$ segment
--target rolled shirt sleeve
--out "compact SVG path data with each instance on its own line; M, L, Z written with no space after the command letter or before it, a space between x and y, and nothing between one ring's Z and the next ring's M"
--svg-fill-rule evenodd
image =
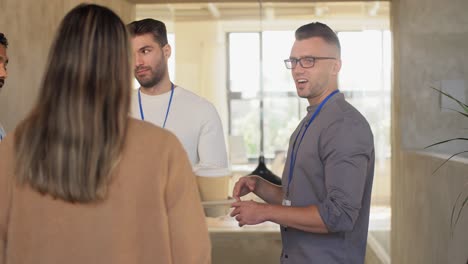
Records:
M324 166L325 183L327 194L324 200L318 204L318 209L322 219L330 232L344 232L353 230L355 222L359 215L363 199L364 191L368 176L368 171L374 150L373 143L373 136L369 126L365 120L350 118L346 116L344 118L337 120L330 125L321 136L320 143L321 155Z

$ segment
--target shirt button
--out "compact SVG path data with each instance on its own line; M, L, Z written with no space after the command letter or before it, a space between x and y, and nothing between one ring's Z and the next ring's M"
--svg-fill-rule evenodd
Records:
M289 255L285 254L285 258L288 258L288 256Z
M287 227L284 227L284 231L287 231Z

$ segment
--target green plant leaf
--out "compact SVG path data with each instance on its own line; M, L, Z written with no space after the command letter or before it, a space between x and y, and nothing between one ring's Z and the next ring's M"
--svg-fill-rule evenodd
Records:
M457 197L455 203L452 208L452 211L450 221L451 227L451 231L452 237L455 228L459 221L462 214L463 210L468 203L468 195L463 196L465 192L465 190L468 185L467 182L464 187ZM449 109L458 113L468 118L468 105L465 103L460 101L451 95L440 90L434 87L430 87L445 96L453 100L461 106L464 112L459 111L454 109ZM468 140L468 138L459 137L438 142L425 147L425 149L452 141L463 140ZM462 151L452 155L448 158L440 165L434 170L432 174L434 174L446 163L452 158L463 153L468 153L468 151ZM457 206L461 201L461 206L457 212Z
M431 88L446 96L450 98L456 102L463 108L466 113L468 113L468 105L460 101L451 95L440 90L436 88L431 86L430 88Z
M432 175L433 175L446 163L452 158L463 153L468 153L468 151L462 151L457 153L456 153L452 155L448 158L440 165L433 171Z
M457 197L455 203L452 208L451 221L450 219L451 224L452 236L455 227L457 224L461 216L461 214L464 208L468 203L468 195L464 197L464 199L459 210L458 209L457 215L454 222L455 211L457 206L457 205L461 199L462 195L463 195L464 191L462 190ZM464 187L465 187L464 189L468 186L468 182Z
M462 140L467 140L468 142L468 138L464 138L460 137L459 138L455 138L442 141L435 143L425 147L424 149L425 149L438 145L446 143L451 141Z
M466 117L468 117L468 114L466 113L461 112L457 110L449 108L444 108L442 109L447 109L461 114L462 115Z

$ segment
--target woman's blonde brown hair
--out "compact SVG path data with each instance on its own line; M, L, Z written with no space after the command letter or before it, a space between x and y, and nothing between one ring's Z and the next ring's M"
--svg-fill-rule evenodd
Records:
M65 17L61 23L49 54L48 64L40 89L38 101L27 118L20 123L15 134L16 166L15 173L19 184L27 184L39 192L70 202L88 203L104 198L113 169L117 166L124 147L129 112L131 81L131 51L128 34L125 25L115 13L107 8L92 4L82 4L71 10Z

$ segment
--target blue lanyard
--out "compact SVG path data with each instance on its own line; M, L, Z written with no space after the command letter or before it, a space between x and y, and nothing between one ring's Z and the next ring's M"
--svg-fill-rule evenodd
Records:
M171 93L167 109L164 121L162 128L165 128L166 123L170 109L172 101L174 90L174 85L175 84L171 83ZM138 91L138 99L139 103L140 115L142 120L145 120L144 115L144 113L142 105L141 96L141 91L140 93L141 88L139 88Z
M294 141L293 146L291 151L291 155L289 171L288 183L287 188L286 197L289 197L289 189L291 181L293 177L293 173L296 160L297 156L297 153L305 134L308 128L317 116L321 110L322 108L330 98L334 95L339 92L339 90L335 90L335 91L328 95L320 104L314 112L307 124L303 123L303 124L298 132ZM295 150L298 137L304 127L305 127L299 142L298 143L296 151Z

